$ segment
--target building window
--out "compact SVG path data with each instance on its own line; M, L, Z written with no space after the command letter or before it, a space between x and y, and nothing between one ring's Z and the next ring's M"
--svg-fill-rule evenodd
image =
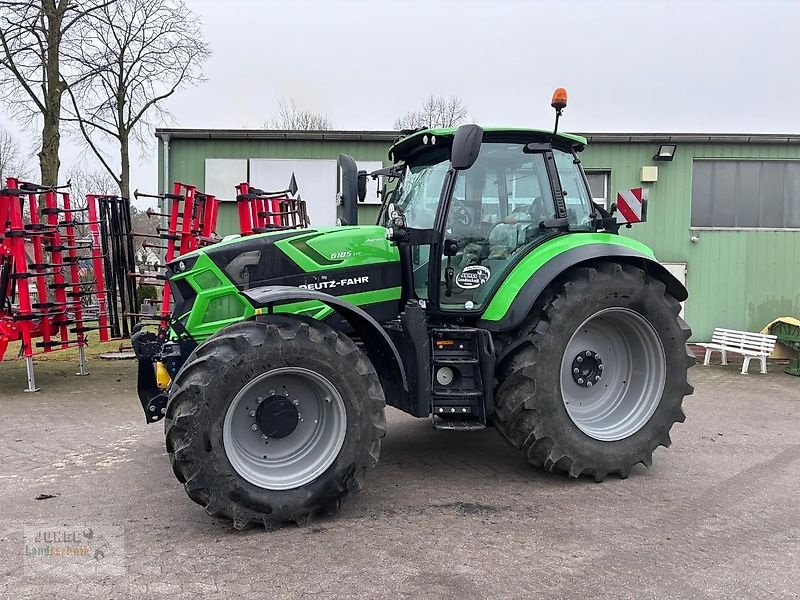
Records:
M608 197L609 189L610 171L586 171L586 175L592 195L593 201L601 206L606 207L608 206Z
M746 228L800 228L800 161L792 160L694 160L693 168L691 227Z

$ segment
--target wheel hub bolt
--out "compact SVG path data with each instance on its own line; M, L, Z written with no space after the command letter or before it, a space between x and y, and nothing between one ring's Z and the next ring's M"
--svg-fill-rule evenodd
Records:
M265 440L269 438L268 437L266 434L263 434L262 433L261 438Z
M298 406L299 406L299 400L296 399L292 401L293 405Z
M252 409L249 413L250 418L251 417L255 417L256 412L253 410Z
M258 430L258 426L257 424L253 424L252 423L251 428L253 431L257 431Z
M601 359L597 353L591 350L581 350L575 357L571 366L571 374L575 382L582 387L589 388L600 381L604 367Z

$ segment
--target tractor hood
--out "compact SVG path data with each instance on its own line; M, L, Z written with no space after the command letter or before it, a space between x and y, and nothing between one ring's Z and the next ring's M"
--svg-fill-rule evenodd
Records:
M385 238L385 228L377 226L351 226L282 231L230 239L178 258L169 264L167 274L178 304L184 299L186 306L176 307L176 314L180 316L191 304L188 299L204 292L229 287L243 291L267 285L285 285L325 292L335 296L349 296L396 288L398 299L400 287L399 251Z

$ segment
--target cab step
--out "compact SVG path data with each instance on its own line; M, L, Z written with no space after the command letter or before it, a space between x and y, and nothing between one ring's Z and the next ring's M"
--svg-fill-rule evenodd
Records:
M438 430L471 431L482 430L486 428L486 425L478 421L470 420L447 420L433 414L432 419L434 428Z

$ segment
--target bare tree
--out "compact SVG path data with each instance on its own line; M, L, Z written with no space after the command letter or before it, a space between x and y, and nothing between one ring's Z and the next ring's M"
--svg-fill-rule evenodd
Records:
M279 103L278 115L263 124L265 129L308 130L330 130L332 127L327 115L306 110L299 109L296 102L293 98L282 98Z
M76 122L88 146L117 184L122 196L130 198L130 158L131 142L144 146L149 140L148 134L154 122L165 119L168 114L162 103L182 87L196 84L202 80L201 66L211 52L202 36L200 22L182 0L118 0L113 4L103 7L88 21L80 61L87 69L93 65L104 65L95 75L69 90L70 99L69 116L64 120ZM119 149L118 158L110 159L98 144L98 138L110 139Z
M61 110L63 93L77 82L89 75L97 66L92 66L88 71L79 69L71 57L81 45L80 26L91 13L109 4L114 0L0 0L0 97L11 109L13 115L31 126L41 120L42 134L41 147L38 153L42 183L48 185L58 184Z
M13 136L4 129L0 129L0 187L4 187L6 178L13 177L24 179L28 177L29 172L26 167L24 159L17 143Z
M420 110L409 112L398 118L393 125L399 130L414 130L422 128L440 128L455 127L464 123L468 117L468 109L458 97L454 96L447 98L431 94L424 102Z

